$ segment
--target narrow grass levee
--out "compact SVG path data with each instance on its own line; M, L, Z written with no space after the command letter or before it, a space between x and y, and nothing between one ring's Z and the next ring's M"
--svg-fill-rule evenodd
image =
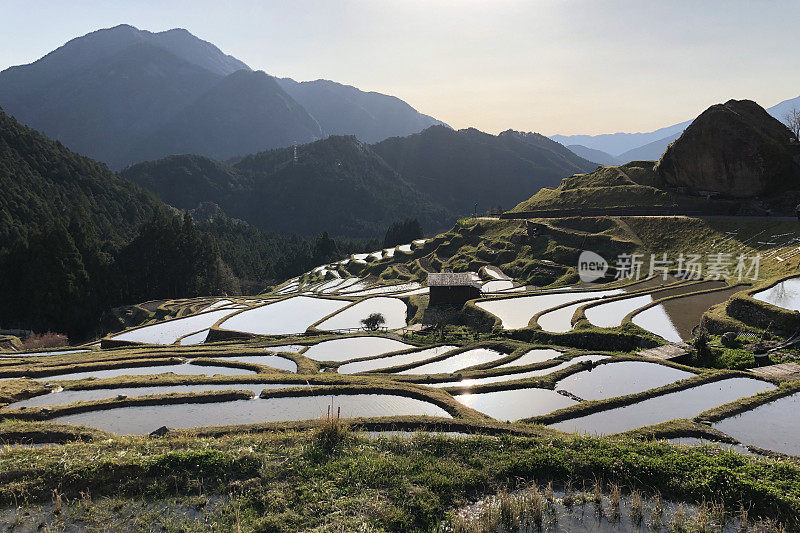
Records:
M633 438L645 440L662 440L686 437L692 437L706 440L731 444L736 444L739 442L728 435L707 425L699 423L694 420L686 419L676 419L620 433L616 436Z
M176 393L160 395L151 395L136 397L119 396L116 398L83 402L75 402L70 404L47 407L8 409L0 409L0 419L42 421L73 414L127 407L132 407L164 405L212 403L251 399L255 396L252 391L242 391L231 390L227 391L214 391L198 393Z
M716 422L751 410L760 406L790 395L800 392L800 381L793 381L795 382L782 383L775 389L763 392L747 397L739 399L705 411L696 416L694 420L708 422Z
M604 411L637 403L644 400L684 390L701 385L735 377L743 377L756 378L751 374L739 371L723 370L725 371L710 371L703 374L688 378L656 388L633 394L616 397L608 399L584 401L574 405L557 410L547 414L523 420L525 422L547 425Z
M75 441L88 442L111 438L112 434L100 430L67 424L59 424L51 422L38 422L14 420L0 421L0 445L13 445L62 444Z

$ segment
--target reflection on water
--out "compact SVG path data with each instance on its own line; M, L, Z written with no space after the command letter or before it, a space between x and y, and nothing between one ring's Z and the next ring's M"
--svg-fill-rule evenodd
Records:
M260 335L283 335L304 333L308 327L334 312L339 310L350 303L346 301L311 297L307 296L296 296L291 298L242 312L229 318L220 324L221 329L245 332Z
M319 330L330 331L352 329L362 327L361 321L373 313L381 313L385 319L383 326L390 330L404 327L406 323L406 315L407 309L405 304L401 299L390 297L373 297L360 302L340 312L316 326Z
M683 379L695 376L695 374L655 363L634 361L623 361L599 366L590 371L583 371L569 376L558 382L555 388L565 390L585 400L604 399L636 393L655 388Z
M753 298L769 303L776 306L791 310L800 311L800 278L792 278L781 282L770 288L753 294Z
M292 372L296 372L297 368L297 364L293 361L289 359L275 355L264 354L266 355L225 357L219 359L226 361L233 361L263 365L278 369L285 370Z
M469 378L458 381L453 381L438 383L426 384L432 387L444 387L455 386L470 387L478 385L536 377L544 376L584 361L597 361L606 357L606 356L594 354L592 355L584 355L575 357L572 359L551 367L523 372L480 378Z
M254 384L250 383L246 384L227 383L225 384L205 384L115 388L110 389L76 390L61 390L47 394L38 396L11 404L9 408L48 406L63 405L80 401L89 401L115 398L120 395L131 397L153 395L160 395L174 393L191 393L228 390L252 390L256 396L265 389L308 386L304 384L272 384L264 383Z
M800 418L798 414L800 410L800 392L758 407L750 411L725 419L714 424L714 428L724 432L745 444L752 445L765 449L792 455L800 455Z
M679 342L683 339L668 314L663 304L659 304L638 313L632 317L632 322L638 326L659 336L670 342Z
M234 312L230 310L215 310L177 319L166 321L120 333L111 337L114 339L140 343L169 345L175 343L180 337L209 328L222 318Z
M202 366L185 363L171 365L149 366L142 367L87 371L62 374L37 379L44 381L65 380L82 379L92 377L99 379L111 378L121 376L133 376L172 373L180 375L232 375L255 374L255 371L237 368L231 368L219 366Z
M642 295L594 306L586 309L584 313L588 321L596 326L609 328L620 326L623 318L631 312L653 301L652 295Z
M322 342L310 347L304 354L305 356L318 361L346 361L352 359L380 355L386 353L414 348L415 346L392 339L381 337L363 336L338 339Z
M453 373L466 368L490 362L505 357L505 354L492 350L484 348L478 348L456 354L439 361L429 363L400 372L400 374L428 374Z
M503 368L515 366L523 366L542 362L556 358L562 355L562 352L551 349L534 349L525 353L520 357L510 362L499 365L495 368Z
M582 299L595 298L606 296L618 295L625 292L621 289L600 291L562 292L548 293L530 296L524 296L499 300L478 301L477 306L499 317L502 322L504 329L515 329L527 327L528 323L533 316L544 310Z
M507 420L514 421L525 418L546 414L555 410L575 404L575 401L552 390L537 388L527 388L475 394L464 394L454 396L456 400L467 406L498 420Z
M748 396L773 389L774 385L758 380L746 378L731 378L644 400L638 403L556 423L549 427L565 431L604 435L626 431L679 418L692 418L706 410Z
M398 415L425 415L443 417L451 417L445 410L428 402L406 397L382 394L358 394L352 395L291 397L245 400L207 404L189 404L129 407L69 415L52 419L56 422L83 425L119 434L146 434L162 426L178 429L205 426L249 424L265 422L316 419L325 417L332 400L334 414L340 407L342 418L391 416Z
M712 292L679 298L670 299L636 314L632 318L633 323L671 342L677 342L691 338L693 328L700 323L702 316L709 308L726 300L733 294L740 291L742 287L738 286ZM707 289L712 282L708 285L704 284L700 289Z
M458 347L450 345L446 345L409 353L396 355L383 358L379 358L344 364L337 369L340 374L350 374L360 372L379 370L413 363L426 360L443 354Z

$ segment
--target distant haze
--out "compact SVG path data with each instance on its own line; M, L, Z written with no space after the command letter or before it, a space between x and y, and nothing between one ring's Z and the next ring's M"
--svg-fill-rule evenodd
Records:
M420 111L458 128L473 126L493 134L509 128L552 134L587 134L650 131L690 119L710 105L733 98L751 98L766 108L800 94L800 74L796 50L800 3L777 0L772 2L675 0L661 1L408 0L392 2L368 0L298 0L291 2L104 0L69 2L0 0L0 69L33 61L71 39L97 29L125 23L156 32L181 26L255 68L276 76L305 80L324 78L397 96Z

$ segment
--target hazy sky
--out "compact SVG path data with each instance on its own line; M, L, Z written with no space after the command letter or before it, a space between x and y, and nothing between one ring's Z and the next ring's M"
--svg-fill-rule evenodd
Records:
M732 98L750 98L767 107L800 94L800 72L798 56L800 1L618 0L394 0L306 0L245 2L237 0L115 0L81 1L0 0L0 68L31 62L70 39L96 29L126 23L155 32L181 26L255 68L301 80L325 78L400 97L424 113L430 114L457 128L472 126L494 133L510 128L552 134L648 131L692 118L709 105Z

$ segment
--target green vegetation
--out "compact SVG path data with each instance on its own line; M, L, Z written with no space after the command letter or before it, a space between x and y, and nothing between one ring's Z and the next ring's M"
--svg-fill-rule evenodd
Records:
M367 145L351 136L332 136L320 141L296 147L277 149L248 155L228 164L197 156L173 156L160 160L133 165L122 172L123 177L150 189L168 203L182 209L193 209L203 202L217 203L227 216L243 220L262 230L305 235L313 235L325 230L334 231L337 237L372 238L382 233L394 220L393 214L402 213L418 218L426 228L443 228L451 217L447 211L407 183Z
M415 240L421 239L424 235L420 222L414 218L408 218L402 221L395 221L389 227L384 238L383 247L388 248L404 244L410 243Z
M410 439L368 439L334 427L314 432L246 434L214 438L183 437L111 439L46 449L17 449L0 453L0 499L6 503L49 501L56 490L61 502L73 502L61 510L67 522L111 519L115 530L130 529L136 518L150 517L171 530L206 531L212 528L249 531L292 531L315 528L344 529L431 530L446 517L449 510L478 494L516 485L519 481L539 483L595 480L629 489L658 490L667 499L720 502L733 511L745 502L753 517L768 516L793 524L800 512L800 468L787 461L757 460L715 448L680 448L665 443L561 436L452 438L419 434ZM182 510L199 499L205 502L191 518L176 522ZM160 509L158 516L147 512L152 504Z

